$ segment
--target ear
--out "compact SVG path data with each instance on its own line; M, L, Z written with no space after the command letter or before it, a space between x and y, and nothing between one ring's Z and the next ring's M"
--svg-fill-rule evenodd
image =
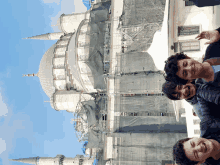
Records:
M196 165L199 165L205 162L207 160L205 160L198 162L198 164Z

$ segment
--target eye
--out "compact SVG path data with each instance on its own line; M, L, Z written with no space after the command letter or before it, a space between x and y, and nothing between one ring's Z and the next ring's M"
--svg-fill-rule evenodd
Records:
M178 85L178 88L179 90L182 89L182 85Z
M187 71L183 71L183 76L186 77L187 77L188 73L187 75Z
M187 62L184 62L183 65L185 68L187 66Z
M191 142L190 143L193 148L195 145L195 143Z
M177 98L180 99L180 95L181 94L177 93Z

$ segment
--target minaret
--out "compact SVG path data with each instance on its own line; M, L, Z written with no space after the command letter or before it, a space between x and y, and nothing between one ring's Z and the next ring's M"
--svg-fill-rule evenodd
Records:
M65 34L61 32L56 32L54 33L48 33L40 35L37 35L32 37L22 38L25 39L30 39L45 40L56 40L60 39L61 36Z
M31 158L26 158L12 159L8 159L11 161L15 161L24 163L28 164L32 164L37 165L38 161L39 161L39 157L29 157Z
M34 76L38 77L38 73L36 74L32 73L34 74L23 74L22 77L34 77Z
M96 158L85 157L82 155L76 155L75 158L66 157L63 155L58 154L56 157L34 157L26 158L14 159L10 159L10 161L15 161L24 163L28 165L65 165L93 165L94 159Z

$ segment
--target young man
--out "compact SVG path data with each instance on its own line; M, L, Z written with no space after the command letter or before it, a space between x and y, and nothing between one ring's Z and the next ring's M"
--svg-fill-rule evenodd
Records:
M220 58L217 58L209 59L201 63L193 59L182 53L177 53L177 54L170 57L169 57L167 62L165 66L165 70L166 74L167 74L166 79L174 82L178 84L185 84L188 82L190 82L198 78L202 78L207 82L214 81L216 72L220 71Z
M168 98L175 100L185 99L193 105L196 112L201 121L200 123L201 137L203 138L191 138L183 139L179 141L174 145L173 150L174 161L179 164L184 165L202 164L201 163L220 165L220 143L219 145L220 139L220 112L219 114L220 106L220 87L215 82L200 84L198 79L195 84L177 85L172 82L166 82L163 86L163 91Z
M164 69L167 75L166 80L172 81L178 84L185 84L189 82L198 78L202 78L208 82L214 80L214 73L219 71L220 69L220 58L216 58L216 57L220 57L220 36L219 31L220 33L220 27L219 29L212 31L206 31L199 34L196 38L201 39L209 39L211 40L205 44L211 43L208 47L205 54L204 62L202 63L199 62L193 59L182 53L177 53L177 54L170 57L168 59L165 63L165 67ZM215 58L216 59L211 59L211 58Z
M205 133L199 138L188 138L179 140L173 147L173 157L175 162L179 165L192 165L196 164L196 165L204 163L204 164L209 165L220 165L220 133L216 134L217 132L215 131L219 130L219 126L220 122L217 123L219 124L215 124L205 131L204 130ZM214 129L214 130L210 135L210 131ZM206 131L207 132L209 132L208 136Z
M186 99L186 101L190 103L194 108L194 110L198 117L200 118L201 122L206 121L210 116L218 116L220 119L220 111L218 111L220 108L220 87L218 82L212 82L203 84L203 82L199 82L199 80L197 80L195 84L189 83L185 85L178 85L173 82L168 81L163 84L162 90L165 95L170 99L173 100L177 100ZM219 74L220 77L220 71L218 74Z

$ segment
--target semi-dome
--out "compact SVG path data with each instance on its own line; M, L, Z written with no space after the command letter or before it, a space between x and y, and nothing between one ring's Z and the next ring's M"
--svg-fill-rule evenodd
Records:
M53 66L52 62L54 55L54 50L56 46L56 44L55 44L51 46L43 56L40 63L38 74L38 76L40 80L41 85L44 91L50 99L52 95L53 97L54 91L55 93L55 88L53 84L53 76L52 71Z

